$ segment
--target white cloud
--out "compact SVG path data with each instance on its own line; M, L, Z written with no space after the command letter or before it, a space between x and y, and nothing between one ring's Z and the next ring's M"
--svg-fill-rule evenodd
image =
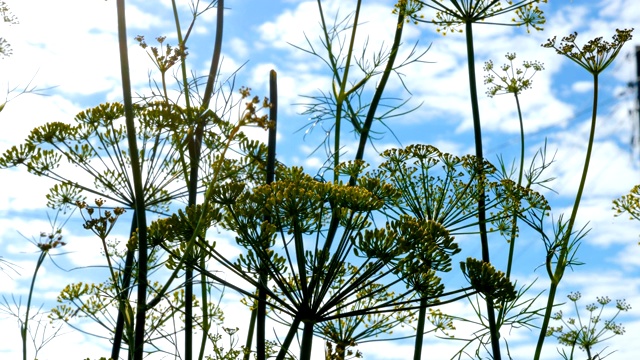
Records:
M573 92L580 93L585 93L593 90L593 82L589 81L577 81L579 82L574 82L571 87Z

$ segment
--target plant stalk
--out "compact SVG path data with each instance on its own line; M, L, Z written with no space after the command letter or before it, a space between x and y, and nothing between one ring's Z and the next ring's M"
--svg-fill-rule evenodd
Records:
M134 187L135 209L137 215L138 233L138 262L139 266L138 277L138 287L134 347L134 360L142 360L144 352L147 286L147 233L144 194L140 160L136 137L136 131L134 121L128 54L125 11L125 0L117 0L118 37L121 71L126 128Z
M402 36L406 15L406 10L403 6L398 11L397 24L388 60L377 87L371 102L367 115L363 124L358 148L356 153L355 160L362 160L364 156L364 151L369 137L369 133L378 107L388 80L394 68L394 64L401 44ZM356 179L351 178L350 183L353 185Z
M36 265L32 279L29 292L26 309L24 322L22 323L21 330L22 345L23 355L23 360L27 360L27 336L29 317L30 310L32 299L33 292L38 271L42 264L46 256L47 252L45 251L41 251L38 259Z
M420 307L418 320L416 332L416 336L414 348L414 355L413 360L422 360L422 352L424 333L425 324L426 316L427 300L423 298L420 302Z
M474 136L477 166L479 176L484 177L482 173L484 166L483 150L480 117L478 101L475 68L475 58L473 40L472 25L472 21L466 21L465 28L469 79L473 121L474 125ZM478 196L478 221L482 252L482 260L488 264L490 261L486 223L486 210L484 186L481 186ZM496 321L493 302L492 298L486 297L487 316L491 337L491 341L493 356L495 360L501 360L498 329Z
M131 278L133 270L133 263L135 255L135 250L127 250L124 269L122 277L122 284L120 289L121 291L118 295L118 315L116 321L116 326L115 330L111 356L111 359L119 359L119 354L123 337L125 324L125 302L128 301L131 282ZM135 232L137 225L136 211L134 210L129 233L132 234Z
M556 291L560 281L564 275L564 271L568 265L567 260L571 238L579 206L584 189L588 172L594 141L597 116L598 92L598 73L593 73L594 83L592 113L590 132L582 175L567 228L563 235L560 246L560 252L554 273L551 277L551 284L545 312L541 327L535 354L533 360L539 360L546 335L555 299ZM547 262L551 261L552 256L548 256Z

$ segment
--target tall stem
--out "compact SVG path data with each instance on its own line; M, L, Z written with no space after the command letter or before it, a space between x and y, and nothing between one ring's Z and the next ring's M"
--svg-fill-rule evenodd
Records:
M268 143L267 164L266 183L271 185L275 180L275 176L277 121L277 99L278 95L277 88L277 75L275 71L271 69L269 78L270 92L270 98L271 104L269 117L273 125L269 128ZM268 280L267 271L262 269L259 280L260 284L258 291L256 344L257 348L257 360L266 360L266 316L267 286ZM264 221L271 221L270 217L266 217Z
M515 208L512 213L511 222L511 231L509 245L509 251L506 272L506 278L510 279L513 262L513 258L515 250L515 243L518 229L517 228L518 212ZM525 136L524 135L523 121L521 109L519 101L518 94L514 93L517 107L520 129L520 159L518 179L517 185L520 187L522 183L524 168ZM498 313L497 321L499 324L503 324L506 310L506 306L501 306Z
M201 282L201 288L202 310L202 338L201 340L198 358L199 360L204 359L204 353L206 345L206 342L211 325L211 322L209 318L208 295L209 287L208 289L208 284L203 274L201 274L202 281ZM204 256L200 256L199 261L199 266L204 269L206 260Z
M129 300L130 289L132 272L133 272L133 263L135 255L135 250L131 250L127 249L123 274L122 277L121 291L118 295L117 299L119 308L117 317L111 356L111 359L119 359L119 354L121 347L125 324L125 310L126 312L125 302ZM134 210L129 234L133 234L135 232L137 225L137 220L136 211Z
M427 300L423 298L420 302L419 314L416 332L416 336L414 350L414 356L413 360L422 360L422 349L423 345L424 331L426 316Z
M551 278L551 282L549 291L549 295L547 299L547 303L542 325L541 326L535 354L533 360L539 360L541 355L542 348L545 340L547 336L547 331L549 323L551 316L551 312L553 308L558 285L560 283Z
M23 354L23 360L27 360L27 342L26 340L28 328L29 316L32 298L33 292L38 271L42 264L46 256L47 252L45 251L41 251L35 268L30 287L27 303L24 322L21 327L21 331Z
M564 274L564 271L568 265L567 260L569 253L569 245L571 241L571 236L577 215L578 210L584 189L588 172L592 151L594 141L597 116L598 92L598 73L593 73L594 83L592 113L590 132L582 175L566 231L562 234L562 238L560 244L560 251L553 276L551 276L551 282L549 295L547 301L547 305L542 324L535 353L534 360L539 360L547 331L558 285Z
M351 34L343 75L339 74L336 61L331 61L334 68L334 80L339 80L340 82L338 91L335 87L334 81L334 94L336 101L336 110L335 117L333 166L335 170L340 161L340 146L341 124L343 106L347 96L346 89L352 56L358 24L359 17L362 0L357 0L356 7ZM331 51L331 40L328 33L321 3L321 0L317 0L318 5L325 37L325 41L329 52L329 57L333 59L333 54ZM334 181L338 182L338 173L334 171Z
M313 339L313 331L314 323L310 321L304 323L302 338L301 343L300 360L310 360L311 358L312 343Z
M515 98L516 102L519 121L520 127L520 160L518 180L517 185L520 186L522 185L524 161L525 143L522 114L518 96L518 94L514 93ZM517 233L517 210L514 209L512 216L511 230L508 259L506 273L506 277L510 278L513 262L513 258L515 246L515 242Z
M284 360L288 352L288 350L298 330L301 321L298 315L293 320L288 332L280 347L280 350L275 360Z
M388 60L373 97L367 115L363 124L358 148L356 154L355 160L362 160L364 156L364 151L369 137L369 133L378 107L388 80L394 68L394 64L401 44L402 36L406 15L406 11L404 7L399 7L395 33ZM355 181L353 178L349 181L354 185Z
M184 308L185 328L185 341L184 354L185 360L191 360L193 357L193 293L194 295L193 282L194 274L193 265L196 260L192 253L183 255L188 258L185 264L185 283L184 288L185 304ZM198 137L189 130L187 135L190 164L190 169L188 179L188 205L193 207L196 203L200 150L200 143L195 139ZM185 54L181 54L181 68L185 105L188 110L191 106L190 91L188 83ZM179 19L176 1L172 0L172 6L178 41L180 47L185 47ZM200 128L200 121L196 128ZM207 335L203 333L203 339ZM192 115L192 112L187 113Z
M475 68L475 58L473 42L472 21L467 21L465 25L469 79L473 121L474 127L474 134L476 157L479 176L485 177L482 171L484 161L480 117L478 101ZM482 260L488 264L490 261L487 232L486 225L486 210L484 186L481 186L478 196L478 221L482 252ZM495 360L501 360L498 329L496 322L493 301L492 297L486 297L487 316L491 337L491 341L493 356Z
M147 286L147 235L145 205L141 167L136 137L136 131L134 122L132 98L128 56L125 10L125 0L117 0L118 35L124 107L127 137L134 185L135 209L137 215L138 231L138 262L139 266L138 277L138 287L136 315L134 360L142 360L144 351Z
M258 301L254 300L255 309L251 311L251 315L247 334L247 338L245 344L245 349L250 350L252 347L253 338L255 330L257 319L257 302ZM244 355L243 360L250 360L250 351L246 351ZM258 356L256 353L256 357Z

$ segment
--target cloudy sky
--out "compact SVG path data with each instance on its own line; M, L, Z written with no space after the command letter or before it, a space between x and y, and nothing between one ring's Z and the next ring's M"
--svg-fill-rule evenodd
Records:
M0 36L10 41L14 55L0 60L0 101L9 100L0 114L0 152L22 142L32 128L51 121L72 122L75 113L103 102L121 100L115 9L115 0L7 0L8 5L19 20L19 25L0 25ZM640 5L634 0L574 0L541 5L547 19L543 32L527 33L524 28L478 25L474 29L478 81L482 85L482 66L488 59L501 66L508 51L517 53L516 66L523 60L538 60L546 69L534 75L532 88L521 95L528 160L546 142L549 155L555 154L555 162L545 174L554 180L544 194L551 203L554 217L569 212L582 169L590 122L592 91L591 76L567 59L539 46L552 36L560 38L577 30L579 44L600 35L609 40L617 28L640 28ZM591 228L580 248L578 258L587 264L566 273L557 300L563 302L570 291L583 292L581 307L604 295L629 302L634 308L621 318L628 334L608 341L609 350L619 350L607 359L629 359L640 352L640 343L630 340L640 332L640 225L613 214L610 203L640 181L638 154L629 143L639 130L634 91L628 84L635 81L635 39L625 46L615 63L601 75L599 116L592 163L577 224ZM269 70L277 70L279 82L278 160L288 165L299 165L316 175L326 157L322 149L314 152L325 135L321 125L308 132L310 116L302 114L307 97L331 90L331 77L323 61L294 47L318 47L319 21L316 1L292 0L230 0L226 2L222 72L225 76L238 71L235 84L251 87L255 95L266 96ZM461 34L438 35L431 24L407 25L401 57L406 57L414 44L418 52L426 51L422 62L403 68L403 82L412 94L405 93L396 77L389 85L389 98L409 98L406 109L421 106L410 114L388 120L388 129L377 123L378 139L364 156L372 165L378 162L376 150L416 143L427 143L457 155L473 153L473 130L469 101L464 38ZM45 195L52 184L20 170L0 170L0 255L15 265L0 274L0 293L12 304L22 296L23 308L38 252L30 240L49 229ZM34 304L50 308L60 290L71 281L98 281L100 272L68 270L103 264L98 241L80 227L76 215L63 230L68 245L45 262L39 273ZM138 93L148 93L149 76L156 76L146 53L132 39L143 34L151 46L155 36L167 36L168 43L177 43L169 0L126 2L133 87ZM518 157L519 129L512 95L487 98L481 85L480 105L486 158L495 162L500 154L509 163ZM359 37L360 49L367 39L369 50L391 45L395 16L391 14L393 0L364 0ZM538 279L533 290L545 290L548 281L541 267L544 248L537 237L523 233L516 258L516 276L522 284ZM64 347L72 343L78 356L102 357L105 340L97 340L66 328L38 354L40 359L68 359ZM189 48L189 68L202 75L208 68L215 27L214 10L199 18ZM0 314L0 359L18 358L19 325L10 315ZM373 343L360 346L367 359L406 359L411 351L411 343ZM531 357L535 332L514 333L512 352L517 360ZM327 19L341 19L352 13L354 1L323 1ZM427 343L436 354L450 354L455 344L430 339ZM224 303L227 314L245 313L233 296ZM557 359L556 342L549 338L545 352L546 359ZM41 95L17 95L28 83L41 89ZM353 155L356 144L352 137L344 136L345 152ZM497 237L494 258L500 259L507 246ZM462 304L446 309L458 315L470 313L469 307ZM227 315L228 326L244 326L244 318ZM188 11L187 1L180 1L182 11Z

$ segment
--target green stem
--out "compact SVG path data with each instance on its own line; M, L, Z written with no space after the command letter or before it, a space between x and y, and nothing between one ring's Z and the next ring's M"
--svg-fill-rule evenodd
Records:
M245 345L245 349L247 349L247 351L244 355L243 360L249 360L250 358L250 350L252 346L252 342L256 324L257 318L257 301L254 301L254 306L255 306L254 310L251 311L251 315L247 337Z
M598 73L593 73L594 83L592 113L591 126L583 170L580 182L567 228L563 235L562 239L560 243L560 252L554 273L551 279L550 291L542 324L535 353L534 360L539 360L546 335L551 314L555 299L556 291L558 285L564 274L564 271L568 265L567 258L570 250L569 246L579 206L585 186L594 141L597 116L598 92ZM552 256L548 256L547 262L551 262Z
M215 83L221 56L221 51L223 35L224 21L224 0L217 0L216 25L216 34L214 47L208 79L203 97L203 109L209 108L208 107L213 94Z
M211 325L209 317L208 298L208 285L205 280L205 276L201 274L202 282L201 280L202 318L202 336L198 358L200 360L204 359L204 353L206 345L207 333L208 335ZM205 269L205 264L206 260L204 256L199 257L200 267Z
M478 101L475 68L475 58L473 42L472 22L468 20L465 24L469 81L473 120L474 126L474 135L477 165L479 175L484 178L482 171L484 162L481 129L481 125ZM484 185L481 185L478 197L478 221L482 252L482 260L487 263L490 263L488 240L486 225L486 209ZM489 296L486 300L487 316L491 337L491 341L493 356L495 360L501 360L498 329L495 316L493 301Z
M541 355L542 348L545 340L547 336L547 331L551 316L551 314L554 304L556 292L557 292L558 282L556 282L552 279L550 286L548 298L542 325L541 326L535 353L534 356L534 360L539 360Z
M517 222L518 214L517 209L514 209L512 213L511 224L511 230L509 246L509 250L506 273L507 279L510 279L513 262L513 258L515 250L515 243L517 235ZM523 121L520 103L519 102L518 94L514 93L517 107L520 129L520 162L518 180L517 185L520 187L522 183L524 167L525 139L523 125ZM497 319L498 323L502 324L506 309L506 307L502 306L499 311Z
M363 124L358 148L356 154L355 160L362 160L364 156L364 151L368 140L369 134L377 109L382 97L387 82L394 68L394 64L401 44L402 36L406 15L406 11L404 7L400 7L398 14L395 33L388 60L373 97L367 115ZM351 178L350 183L355 184L355 179Z
M347 97L346 88L348 82L348 78L357 29L361 5L362 0L358 0L356 6L349 46L346 57L346 63L344 68L344 72L341 77L337 70L337 64L332 61L332 65L335 67L333 76L338 78L340 82L338 91L337 93L334 84L334 94L336 101L336 106L334 138L334 170L340 162L340 147L341 121L343 109L343 105ZM328 33L321 4L321 0L317 1L321 18L322 27L329 52L329 57L333 59L333 56L330 45L331 40ZM334 171L334 182L337 182L339 177L337 172Z
M185 341L184 356L185 360L192 360L193 356L193 279L194 277L193 264L194 259L191 253L184 256L189 260L185 262L185 283L184 287L185 293L185 306L184 310L185 324ZM195 143L195 136L189 131L187 135L188 139L188 146L190 158L190 170L188 178L188 190L189 194L188 201L188 206L195 206L196 202L200 149L200 145ZM185 103L186 110L190 110L190 94L186 66L186 58L183 52L181 56L181 71ZM182 34L176 1L172 0L172 7L178 40L178 46L182 47L185 46ZM192 116L192 111L187 111L188 117ZM207 335L203 333L203 339Z
M280 347L280 350L275 360L284 360L288 352L288 350L298 330L299 326L301 322L299 315L294 318L287 334Z
M224 0L217 0L216 25L216 32L210 70L209 69L208 79L203 97L202 108L204 112L209 106L213 93L220 60L224 25ZM197 178L198 166L201 155L201 149L205 126L204 119L199 119L195 134L194 146L198 162L194 167L192 162L190 182L190 202L196 203L197 191ZM207 285L205 275L201 273L203 316L203 332L198 359L203 359L207 340L207 336L210 325L207 300ZM204 268L205 261L204 252L200 258L201 268ZM183 56L183 70L185 67L185 62ZM183 76L186 80L186 70Z
M118 294L117 299L119 308L117 317L111 356L111 359L119 359L119 354L123 337L125 324L125 302L129 300L131 278L133 270L133 263L136 251L127 249L124 269L122 277L121 292ZM137 226L137 219L135 209L134 211L129 234L133 234Z
M21 331L23 354L23 360L27 360L27 336L29 317L30 310L35 283L38 271L42 264L46 256L47 252L45 251L41 251L33 274L28 297L26 309L25 318L23 323L21 327Z
M420 301L420 307L418 320L416 332L416 336L414 350L414 356L413 360L422 360L422 349L423 345L424 331L426 315L427 301L425 298Z
M185 262L186 267L185 272L185 291L184 295L185 299L185 307L184 311L185 321L185 351L184 356L185 360L191 360L193 357L193 280L194 274L192 262L194 261L193 256L193 252L187 255L191 259Z
M182 53L181 58L181 67L183 87L185 103L185 106L188 110L190 107L190 92L188 83L188 79L186 67L186 57L184 53ZM175 0L172 0L172 7L178 40L178 46L182 47L185 46L183 39L177 8Z
M565 237L569 239L576 221L578 209L580 204L585 185L589 167L595 135L596 122L597 116L598 88L598 76L597 72L594 76L594 90L593 101L592 118L589 138L582 175L579 187L577 192L568 227Z
M525 138L524 136L523 121L520 103L519 102L518 94L514 92L517 108L520 127L520 160L519 173L517 185L521 187L523 178L524 166ZM513 263L513 259L517 229L517 210L514 209L512 216L511 232L510 239L510 243L508 259L506 272L506 276L509 280L511 272Z
M131 162L131 169L134 183L135 209L137 215L138 229L138 286L134 349L134 360L143 360L144 347L146 312L147 282L147 234L144 193L140 162L135 129L128 56L125 10L125 0L117 0L118 35L124 106L127 137Z
M309 360L311 359L314 323L310 321L304 323L304 326L302 335L300 355L299 360Z
M191 253L196 245L196 241L197 237L194 235L203 232L204 223L203 219L206 212L202 212L191 237L186 243L183 255L175 266L175 270L171 273L162 288L158 290L156 296L148 302L148 306L153 307L162 300L169 290L173 282L178 276L179 271L183 268L187 255ZM222 170L222 166L220 160L212 165L212 171L211 180L208 181L207 190L205 191L203 204L209 204L211 201L213 185L218 181L219 175ZM241 124L238 124L231 132L219 155L220 159L224 159L231 145L231 141L237 136L240 131ZM227 286L232 285L227 283Z
M266 176L266 184L272 184L275 180L276 149L277 125L277 107L278 103L277 78L277 74L275 70L271 70L269 76L269 85L271 106L269 112L269 118L272 123L271 127L269 128ZM267 314L266 307L268 287L268 277L267 270L263 268L260 273L258 293L257 316L256 350L257 360L266 360L266 320ZM266 216L265 221L271 222L270 217Z
M476 157L479 175L484 175L482 173L484 157L483 156L483 147L481 129L481 124L478 101L475 67L475 58L473 41L472 26L472 22L466 22L466 36L468 68L471 101L474 130L474 137ZM482 260L488 263L490 261L486 225L485 196L484 187L481 187L478 197L478 205L479 209L478 220L480 234L481 238L482 254Z
M587 352L587 356L588 356L587 360L593 360L593 358L591 354L591 346L587 346L589 345L585 346L585 351Z

